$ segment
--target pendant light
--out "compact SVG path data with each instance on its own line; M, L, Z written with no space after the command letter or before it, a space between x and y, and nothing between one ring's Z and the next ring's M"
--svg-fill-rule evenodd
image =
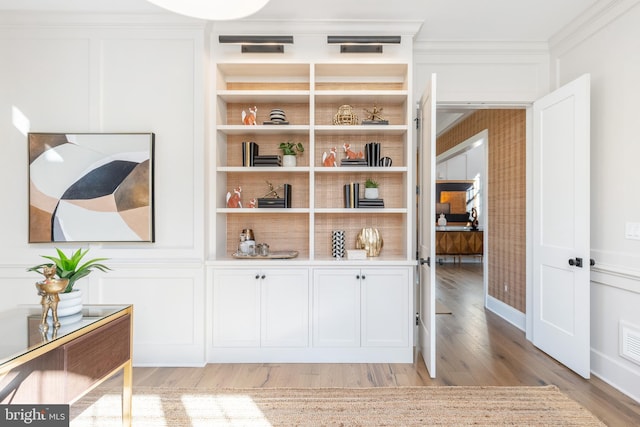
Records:
M195 18L210 20L228 20L239 19L250 15L256 12L265 6L269 0L243 0L239 1L221 0L146 0L151 3L160 7L179 14Z

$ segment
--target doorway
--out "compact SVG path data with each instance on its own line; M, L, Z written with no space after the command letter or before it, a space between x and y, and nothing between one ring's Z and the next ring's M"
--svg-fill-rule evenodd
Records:
M525 108L457 109L438 107L437 114L438 130L436 148L436 159L443 160L469 149L480 137L485 136L485 178L482 187L482 212L478 219L484 229L483 260L483 271L484 305L521 329L525 331L526 319L526 215L526 113ZM449 119L457 116L457 120Z

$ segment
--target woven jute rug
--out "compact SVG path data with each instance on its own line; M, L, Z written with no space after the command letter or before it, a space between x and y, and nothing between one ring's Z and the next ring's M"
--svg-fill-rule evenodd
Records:
M583 407L563 394L554 386L528 387L457 387L416 387L267 389L205 389L148 388L142 387L134 388L133 407L133 427L161 426L390 426L604 426L601 422ZM102 392L98 389L71 407L71 427L101 427L121 425L120 410L120 395Z

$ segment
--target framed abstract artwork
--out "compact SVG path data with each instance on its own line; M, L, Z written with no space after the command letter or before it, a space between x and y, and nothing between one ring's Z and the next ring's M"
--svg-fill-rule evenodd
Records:
M154 133L28 133L29 165L29 243L66 242L154 242Z

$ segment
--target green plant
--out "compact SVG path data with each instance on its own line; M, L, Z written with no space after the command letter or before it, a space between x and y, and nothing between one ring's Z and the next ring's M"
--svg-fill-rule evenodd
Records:
M379 187L379 183L376 181L370 178L368 178L365 182L365 188L377 188Z
M288 141L280 143L279 147L282 151L284 155L294 155L294 156L300 153L304 152L304 147L302 143L300 142L296 143L291 141Z
M56 248L59 257L41 255L41 256L52 261L56 267L56 275L60 278L65 278L69 279L68 284L63 293L71 292L76 281L90 274L93 269L96 269L105 272L112 269L99 262L109 258L98 258L92 259L80 265L80 262L90 249L83 250L79 249L69 257L64 254L60 249ZM27 271L33 271L44 274L42 269L46 266L51 266L51 263L44 263L28 268Z

